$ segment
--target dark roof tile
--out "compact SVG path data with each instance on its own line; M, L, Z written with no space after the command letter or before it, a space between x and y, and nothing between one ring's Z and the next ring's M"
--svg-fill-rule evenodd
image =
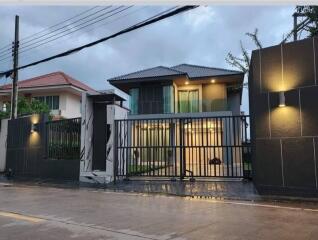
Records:
M182 75L186 74L186 73L176 70L166 67L162 66L158 66L156 67L138 71L124 75L123 75L109 79L110 81L114 80L118 80L137 79L141 78L158 77L167 76L178 75Z
M175 66L174 66L170 68L176 70L184 72L186 72L190 78L210 77L216 76L229 75L238 74L242 74L242 72L231 70L219 68L209 67L195 65L187 64L182 64Z
M220 76L228 75L243 74L243 72L219 68L201 66L195 65L185 64L181 64L176 66L170 67L159 66L147 69L142 70L127 74L112 78L108 79L109 81L120 80L129 80L147 78L154 78L159 77L170 76L187 75L190 79L193 78L207 77Z

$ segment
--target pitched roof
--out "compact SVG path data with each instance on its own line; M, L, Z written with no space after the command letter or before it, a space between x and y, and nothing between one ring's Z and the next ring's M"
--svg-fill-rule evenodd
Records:
M214 76L231 75L238 74L242 74L242 72L231 70L220 68L210 67L202 66L187 64L182 64L175 66L171 67L171 69L177 70L182 72L186 72L190 79L191 78L210 77Z
M110 80L119 80L136 79L143 78L156 77L169 76L178 75L182 75L186 74L186 73L176 70L166 67L162 66L159 66L151 68L143 70L142 70L127 74L119 76L109 79Z
M29 79L20 81L18 81L18 86L20 89L23 88L48 87L55 86L67 85L76 87L85 91L92 92L96 93L96 90L95 90L83 83L62 72L54 72L44 75L43 75ZM7 85L0 86L0 90L8 90L12 88L12 84L5 84Z
M195 65L185 64L181 64L176 66L170 67L159 66L127 74L112 78L108 79L108 81L123 80L127 80L147 78L151 78L169 76L173 76L186 75L190 78L210 77L217 76L243 74L243 72L225 69L219 68L201 66Z

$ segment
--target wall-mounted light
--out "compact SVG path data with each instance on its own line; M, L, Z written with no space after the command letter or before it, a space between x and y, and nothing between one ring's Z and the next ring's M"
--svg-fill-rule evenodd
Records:
M285 92L281 91L283 92L279 92L279 107L285 107L286 106L285 103Z
M215 83L215 79L213 79L212 78L211 83Z
M188 85L190 83L187 81L186 80L185 85Z
M33 124L32 122L31 127L31 133L38 132L38 125L37 124Z

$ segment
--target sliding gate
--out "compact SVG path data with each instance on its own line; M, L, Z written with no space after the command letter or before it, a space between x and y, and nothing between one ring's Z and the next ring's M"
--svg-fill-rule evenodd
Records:
M244 170L249 169L250 163L250 148L248 136L248 116L226 116L220 117L180 118L138 119L115 120L115 149L114 156L115 160L114 175L117 177L156 177L183 178L187 177L191 178L204 177L222 177L239 178L244 177Z

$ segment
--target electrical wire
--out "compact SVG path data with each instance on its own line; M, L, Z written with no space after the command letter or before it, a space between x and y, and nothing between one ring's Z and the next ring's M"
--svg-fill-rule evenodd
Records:
M19 49L19 52L20 54L31 50L56 40L73 33L92 25L111 17L124 11L125 11L133 6L129 6L122 9L119 9L122 7L119 7L108 12L106 13L113 13L111 14L103 18L87 24L79 28L72 31L68 29L61 32L48 37L41 40L28 45ZM0 59L0 63L1 62L7 59L11 58L11 56L7 56ZM82 25L88 22L84 22L74 27L74 28ZM69 32L60 36L59 35L67 31L71 31ZM40 43L35 46L31 46L37 43ZM111 12L115 11L118 10L118 11L114 13ZM45 42L42 42L46 40L50 40Z
M70 23L46 34L44 34L38 37L32 39L23 43L22 44L20 40L19 43L20 49L23 49L33 45L37 43L41 42L58 35L72 30L72 29L82 25L88 22L95 20L95 19L103 16L116 10L122 7L119 7L117 8L97 16L96 17L86 21L74 26L72 25L74 25L75 24L82 21L82 20L95 15L96 14L102 11L104 11L111 7L111 5L100 10L73 22ZM10 54L7 49L6 51L0 52L0 54L3 53L5 53L1 55L4 56ZM74 27L69 28L69 26L72 26ZM45 37L47 37L46 38L42 38ZM45 36L50 36L48 37Z
M85 32L86 33L96 29L96 28L100 28L99 27L107 25L113 22L117 21L134 13L136 13L136 12L146 8L146 6L140 8L123 15L120 16L116 18L110 20L101 24L94 28L92 28ZM20 54L21 56L21 52L19 55L19 61L21 61L21 59L25 60L26 58L26 56L22 56L21 58ZM13 60L11 58L10 60L6 60L5 63ZM39 46L39 48L43 47L43 45L41 46ZM0 62L4 62L2 61L0 61Z
M183 12L191 10L198 7L198 6L193 5L195 6L186 6L180 7L174 10L164 14L160 15L157 16L159 17L154 18L152 17L133 25L122 30L116 33L100 39L81 46L76 48L71 49L67 51L54 55L50 57L21 66L15 69L11 69L4 72L1 72L0 75L4 75L8 77L13 71L27 68L33 66L59 58L67 56L73 54L82 50L86 48L88 48L111 39L129 32L131 32L149 25L162 20L179 14Z
M70 32L63 35L50 40L51 41L49 41L39 44L38 45L27 49L23 51L19 51L20 56L23 53L31 50L46 44L59 39L60 38L68 35L78 31L82 29L92 25L106 19L110 17L110 16L107 16L107 17L100 19L92 23L90 23L80 28ZM7 62L12 60L12 56L6 56L8 57L0 58L0 62ZM178 7L173 7L160 13L161 14L162 14L177 8ZM124 9L117 12L115 13L117 14L121 12L130 8L132 6L129 6ZM56 34L53 36L48 37L48 39L57 35L59 34ZM159 15L157 14L152 17L153 18L157 16ZM19 50L23 49L24 48L20 48ZM111 16L112 16L116 14L112 14ZM117 10L118 8L114 9ZM82 25L81 23L80 25ZM45 40L44 38L43 40ZM41 42L40 40L39 42ZM7 60L8 59L10 60Z
M71 20L86 13L91 11L92 10L96 8L98 8L98 6L95 6L91 8L73 16L67 19L57 23L36 33L35 34L31 34L23 38L21 38L20 42L24 40L28 39L35 36L39 34L47 31L55 27ZM1 46L0 51L8 47L11 47L11 44L9 44L2 47ZM11 50L11 48L7 49L10 50Z

